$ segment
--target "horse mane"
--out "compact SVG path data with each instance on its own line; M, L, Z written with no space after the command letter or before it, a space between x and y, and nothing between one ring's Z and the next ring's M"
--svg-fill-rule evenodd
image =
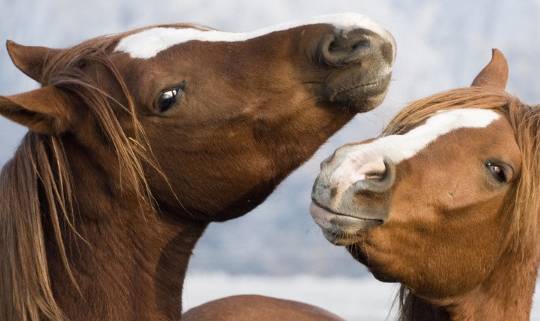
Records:
M524 104L504 91L493 88L477 87L466 87L452 90L427 97L413 102L399 112L390 122L384 130L383 135L398 134L404 133L424 122L430 116L439 111L460 108L480 108L496 110L505 116L513 129L517 144L520 149L522 160L522 167L517 180L511 189L507 198L505 211L508 222L507 236L505 241L508 246L506 251L513 254L518 259L524 260L534 249L537 239L537 222L540 209L540 181L540 108ZM398 297L400 308L399 321L442 320L448 320L447 312L443 309L435 306L415 295L402 284Z
M70 232L81 238L76 229L74 218L77 213L77 204L74 195L73 179L63 141L63 136L51 136L28 132L13 157L0 172L0 252L2 256L0 267L0 320L37 321L43 320L62 321L66 318L56 300L49 273L47 249L51 246L74 286L79 289L71 269L64 241L66 232ZM121 186L129 186L130 192L135 194L141 208L153 205L153 199L143 171L143 162L157 169L140 123L136 116L135 107L124 80L108 55L117 38L113 37L103 37L91 40L47 58L43 67L43 76L40 82L44 86L54 86L68 93L81 102L79 108L87 108L117 159L121 182ZM83 72L83 67L90 63L97 64L104 68L120 89L122 103L116 100L95 80ZM129 135L121 126L118 117L118 113L127 114L132 124Z

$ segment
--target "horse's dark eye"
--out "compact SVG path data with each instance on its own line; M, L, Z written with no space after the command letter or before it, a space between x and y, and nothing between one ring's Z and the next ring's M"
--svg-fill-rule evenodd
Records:
M157 100L156 106L158 113L165 113L175 105L182 97L184 92L185 82L175 87L162 91L159 96Z
M499 182L502 183L506 183L508 180L503 166L495 163L491 161L487 161L485 164L487 168L490 172L493 177Z

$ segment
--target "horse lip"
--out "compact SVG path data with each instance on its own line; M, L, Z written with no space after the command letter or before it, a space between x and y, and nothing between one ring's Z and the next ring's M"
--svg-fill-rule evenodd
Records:
M379 221L383 224L383 219L372 218L359 216L359 215L344 213L338 212L329 208L329 207L323 205L316 200L316 199L312 198L312 202L311 206L317 208L318 208L326 212L331 215L338 217L348 218L357 220L372 221Z
M317 224L322 229L325 236L331 243L338 245L347 245L356 242L349 236L353 236L359 233L364 232L372 228L380 225L384 223L384 221L380 219L366 218L355 215L336 212L320 204L315 200L313 199L310 208L310 212L314 220Z
M360 72L360 75L345 77L350 79L329 80L326 85L326 99L330 102L341 105L347 106L358 112L367 112L380 105L388 90L391 79L392 71L386 71L371 77L360 77L362 71L351 71L354 73Z
M338 96L347 92L358 90L366 94L372 95L373 94L381 94L385 93L387 89L391 79L391 72L380 76L376 79L370 80L341 89L335 92L331 98L333 99Z

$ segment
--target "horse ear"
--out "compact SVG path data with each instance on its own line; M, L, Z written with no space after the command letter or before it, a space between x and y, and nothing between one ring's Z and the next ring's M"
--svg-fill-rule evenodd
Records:
M56 55L62 50L58 49L36 46L26 46L18 44L10 40L9 39L6 43L7 50L10 57L15 66L29 77L41 83L43 72L43 68L47 60Z
M490 62L486 65L476 77L472 83L472 86L485 87L493 87L499 89L505 89L508 79L509 69L507 61L505 57L501 51L497 49L492 49L492 58Z
M66 94L53 86L49 86L17 95L7 96L0 96L0 115L27 127L32 131L43 134L52 135L58 135L64 133L72 126L75 115L70 99Z

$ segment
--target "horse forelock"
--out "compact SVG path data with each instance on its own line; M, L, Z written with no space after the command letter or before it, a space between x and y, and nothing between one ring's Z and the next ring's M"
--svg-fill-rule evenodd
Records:
M524 104L516 98L501 90L478 87L468 87L448 91L424 98L411 103L403 109L392 119L383 132L383 135L402 134L421 124L436 113L440 111L461 108L480 108L494 110L504 115L512 127L516 141L521 153L522 164L520 175L511 191L511 195L506 199L505 208L508 221L507 239L502 241L508 244L506 250L518 260L524 261L538 256L537 241L538 243L538 222L540 210L540 200L537 196L540 192L540 108ZM417 297L402 285L398 298L400 314L399 320L403 321L422 320L447 320L448 316L445 311L437 308Z
M44 318L53 321L60 321L65 319L61 309L55 299L50 279L46 241L52 242L66 272L74 286L78 288L69 264L68 256L63 242L66 231L78 235L73 217L77 209L72 176L62 137L48 136L29 132L26 136L12 159L5 165L0 175L0 252L3 256L0 268L0 292L6 294L0 300L0 320L40 321ZM152 196L143 171L143 163L148 164L159 172L159 167L154 160L143 129L137 117L129 91L119 71L108 57L109 48L117 39L104 37L92 40L70 49L65 50L58 56L50 57L46 62L41 84L55 86L77 97L82 104L76 108L87 108L106 138L118 161L121 183L134 193L141 209L153 206ZM117 84L126 103L122 104L108 91L81 70L81 66L87 63L96 63L106 68L108 74ZM133 130L128 133L121 127L115 109L128 114ZM49 230L53 235L46 235Z

